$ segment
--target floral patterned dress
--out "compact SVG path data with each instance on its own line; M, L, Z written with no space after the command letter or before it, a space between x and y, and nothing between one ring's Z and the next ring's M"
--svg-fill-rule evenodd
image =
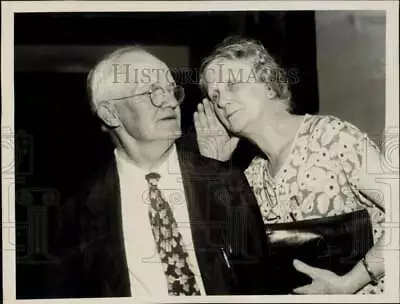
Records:
M255 157L244 172L257 199L265 224L298 221L342 214L365 208L369 211L372 223L375 243L382 233L382 224L384 220L384 212L364 196L358 188L359 177L358 175L362 167L366 144L379 151L375 144L362 132L358 128L351 124L332 116L305 115L292 144L290 153L285 162L273 178L268 171L268 160L259 156ZM369 284L360 290L359 294L383 292L384 279L382 278L377 286Z

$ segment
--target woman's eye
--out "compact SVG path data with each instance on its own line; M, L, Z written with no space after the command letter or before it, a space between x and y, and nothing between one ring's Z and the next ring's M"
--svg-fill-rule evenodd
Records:
M235 87L238 83L237 82L233 82L229 81L227 84L228 88L231 90L235 88Z

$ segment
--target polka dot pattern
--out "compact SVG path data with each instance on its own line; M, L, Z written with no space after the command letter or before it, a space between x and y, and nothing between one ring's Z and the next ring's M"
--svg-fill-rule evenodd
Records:
M248 181L256 197L265 223L279 223L311 219L342 214L365 208L369 211L373 225L374 243L378 240L383 231L384 213L368 200L359 189L359 173L366 168L362 168L367 144L374 149L379 150L369 138L355 126L332 116L306 115L292 144L292 148L288 158L273 178L269 172L268 160L258 156L254 158L245 172ZM358 293L382 293L384 282L383 278L378 286L367 285Z

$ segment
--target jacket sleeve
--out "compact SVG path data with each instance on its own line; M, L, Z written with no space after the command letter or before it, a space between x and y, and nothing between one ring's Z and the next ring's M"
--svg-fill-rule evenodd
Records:
M83 256L80 244L79 217L79 199L74 198L67 201L58 208L56 212L57 221L53 240L51 243L53 253L56 257L57 261L50 269L47 274L47 286L49 286L49 298L76 298L83 297L82 291L85 284L85 278L83 260Z
M227 241L231 246L230 259L236 280L234 291L235 294L265 294L266 288L269 280L267 267L268 263L268 250L267 237L259 206L243 172L238 168L231 166L228 169L225 179L225 185L227 185L231 203L228 219L228 227L227 236L231 239Z

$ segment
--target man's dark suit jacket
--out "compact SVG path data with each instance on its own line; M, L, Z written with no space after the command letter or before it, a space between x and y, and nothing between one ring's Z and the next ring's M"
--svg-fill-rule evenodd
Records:
M229 168L223 163L188 152L184 152L178 147L178 155L188 208L195 251L207 295L261 294L268 283L265 258L266 254L266 234L257 202L242 172ZM56 250L60 261L57 271L51 274L52 298L114 297L131 296L129 275L126 260L122 227L120 191L118 174L115 159L112 159L109 164L99 171L79 195L65 203L60 211Z

